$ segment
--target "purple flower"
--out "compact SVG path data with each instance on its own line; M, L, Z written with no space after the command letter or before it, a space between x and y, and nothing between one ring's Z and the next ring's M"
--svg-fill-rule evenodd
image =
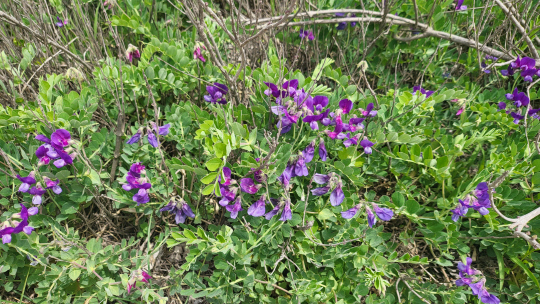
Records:
M43 145L39 147L38 148L35 153L39 160L38 165L38 166L47 165L49 164L51 159L48 155L49 149L47 146L51 147L52 150L52 147L49 145Z
M339 107L342 111L343 113L347 114L351 111L353 106L353 102L351 100L347 99L342 99L339 103Z
M141 162L139 162L132 164L130 167L129 173L133 176L137 178L138 178L142 175L140 174L146 174L145 167Z
M227 186L231 184L231 176L232 172L231 169L225 166L224 166L222 170L222 174L219 174L218 177L218 182L221 184L219 185ZM224 180L222 182L222 175Z
M525 118L524 117L524 116L519 114L515 112L511 112L511 115L514 120L512 121L516 124L519 124L519 121Z
M300 29L299 36L301 39L306 38L311 41L314 40L314 36L312 31L308 31L303 29Z
M290 164L288 164L283 172L278 178L278 179L284 186L288 186L291 178L295 176L294 171L294 165Z
M504 76L512 76L514 74L514 70L511 66L510 64L506 70L501 70L501 74Z
M160 136L164 136L168 135L170 131L170 126L172 125L168 124L166 124L164 125L159 127L158 129L158 133Z
M222 206L227 206L230 202L234 200L237 194L238 189L239 188L235 187L230 188L227 186L220 185L221 199L218 203Z
M329 192L330 188L329 186L324 186L326 187L322 187L316 188L311 190L312 194L312 195L319 196L323 195Z
M228 205L225 207L227 211L229 211L231 214L231 218L235 219L237 217L238 213L238 212L243 210L241 206L241 198L239 195L238 197L233 205Z
M362 115L365 116L369 116L373 117L377 115L377 111L374 111L374 105L373 103L369 103L366 107L366 110L362 111Z
M305 161L305 163L309 163L313 159L315 151L315 140L313 140L303 151L302 153Z
M352 145L357 145L358 141L359 137L360 139L361 134L359 133L352 137L351 138L350 133L347 133L346 138L348 139L343 142L343 143L345 147L348 147Z
M524 107L528 105L530 101L529 97L523 92L518 92L518 91L517 87L513 92L514 93L508 93L505 95L506 99L511 100L509 101L514 101L514 105L517 107Z
M293 79L283 83L282 87L288 95L290 97L294 97L295 94L299 84L299 82L297 79Z
M296 160L294 168L295 176L308 176L309 173L307 168L305 159L302 153L300 153L297 160Z
M195 215L190 207L184 200L180 198L179 201L174 200L174 199L169 202L169 204L159 210L162 212L167 211L175 213L175 220L176 224L185 223L186 217L195 218Z
M147 136L147 137L149 144L155 148L157 148L159 145L157 138L154 133L149 133Z
M435 92L433 91L428 91L424 89L419 86L414 86L413 89L413 95L415 95L417 91L420 91L421 94L425 94L426 96L426 98L428 98Z
M282 213L282 214L279 220L282 221L286 221L292 219L292 211L290 207L291 202L288 199L285 203Z
M262 186L263 185L255 185L252 179L250 178L244 178L240 180L240 186L243 192L251 194L255 194Z
M458 221L460 217L464 217L466 214L468 210L468 208L464 203L463 201L459 199L459 203L460 203L456 208L451 210L452 214L452 219L455 223L456 222Z
M23 204L20 204L21 209L21 213L11 216L14 218L20 218L21 222L17 223L15 227L8 227L0 229L0 236L2 239L3 244L10 243L12 239L12 234L16 234L24 231L25 233L30 234L34 228L30 227L28 229L28 219L29 215L28 210ZM11 221L12 225L16 222Z
M247 212L249 216L250 215L255 217L259 217L264 215L266 211L265 208L265 195L262 195L260 199L254 203L249 207Z
M524 79L524 81L528 82L532 82L533 80L532 76L536 75L537 71L536 69L529 69L525 70L522 70L520 74Z
M126 50L126 57L129 61L131 64L133 61L133 59L139 59L140 57L140 53L138 49L136 47L131 44L129 44L127 49Z
M228 88L226 85L216 82L215 81L214 85L210 85L206 87L207 91L209 95L205 95L204 97L205 101L212 103L225 104L227 103L225 96L228 92Z
M137 193L132 197L133 201L137 202L137 206L142 205L140 204L145 204L150 201L150 199L148 193L146 189L139 189Z
M498 111L506 109L507 105L505 102L499 102L498 105L499 110Z
M375 216L369 207L366 206L366 210L368 219L368 224L371 229L376 223L376 221L377 221Z
M325 133L332 139L336 139L343 129L343 125L342 120L340 116L337 116L335 120L336 121L336 125L334 131L325 130Z
M324 161L328 160L327 159L327 152L324 141L321 137L319 145L319 153L318 151L321 160Z
M540 115L536 114L539 112L540 112L540 109L531 109L528 111L528 115L533 118L536 119L540 119Z
M51 145L54 147L58 149L62 149L67 146L71 144L71 136L69 132L67 130L63 129L59 129L57 130L51 134Z
M152 278L149 274L144 271L139 269L133 272L130 279L128 281L127 287L127 291L128 295L130 293L132 288L136 286L136 282L138 281L146 283L148 282L148 280Z
M330 181L331 177L331 175L330 174L326 175L327 174L321 174L317 173L313 175L313 181L318 184L322 184L320 185L326 184Z
M42 202L42 195L46 193L46 190L41 187L40 183L37 183L36 186L32 187L28 192L29 194L33 195L32 202L32 203L36 205L40 205Z
M468 257L466 259L466 263L458 262L457 267L458 268L460 277L462 277L465 275L470 276L474 275L479 274L479 271L474 269L470 267L472 263L472 258Z
M36 183L35 176L35 174L32 170L27 177L21 177L21 176L17 174L16 178L20 180L22 184L20 186L18 191L23 192L27 192L32 185Z
M339 30L343 30L347 28L347 22L340 22L337 27L336 29ZM335 16L338 17L350 17L348 16L347 16L343 13L336 13ZM353 27L357 24L356 23L355 21L351 22L350 21L350 26ZM354 13L349 16L351 17L356 17L356 13L355 15Z
M372 154L372 150L371 148L374 144L374 143L366 139L362 140L360 143L360 145L364 148L364 152L367 154Z
M336 28L338 30L344 30L347 26L347 22L340 22Z
M129 145L136 143L140 140L142 133L142 128L139 128L137 132L127 141L127 144L131 144Z
M43 177L45 183L46 189L52 189L52 190L55 194L59 194L62 193L62 190L60 186L57 185L61 182L59 180L53 181L47 177Z
M358 204L352 207L352 208L345 211L341 212L342 217L346 219L350 219L354 217L357 213L361 207L361 204Z
M458 11L463 11L467 9L467 6L463 5L464 0L456 0L456 6L455 10Z
M340 205L343 201L345 197L343 192L342 189L342 184L340 180L337 184L336 188L333 190L330 196L330 201L332 206L336 206Z
M68 24L68 19L65 19L64 21L59 17L58 16L56 17L58 22L55 23L56 26L61 28L62 27L63 27Z
M278 214L278 213L281 208L282 204L280 203L279 202L272 210L265 214L265 218L268 220L269 220L273 217Z
M383 221L390 221L394 214L392 210L388 208L380 208L377 204L373 203L372 204L373 208L377 217Z

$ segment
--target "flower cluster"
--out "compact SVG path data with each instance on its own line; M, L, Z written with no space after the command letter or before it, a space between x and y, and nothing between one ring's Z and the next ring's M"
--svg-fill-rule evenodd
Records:
M453 222L457 222L459 218L465 216L469 208L471 208L477 211L482 215L487 215L490 211L486 208L491 208L491 204L488 184L485 182L480 182L477 186L472 195L467 195L463 200L459 199L459 205L454 209L450 211L453 213L452 218Z
M125 55L126 57L129 61L131 64L133 61L133 59L139 59L141 55L137 47L131 44L129 44L127 50L126 48L126 53Z
M10 243L12 239L12 235L17 233L23 232L30 235L34 229L33 227L29 226L28 221L29 216L34 215L38 213L38 207L32 207L28 209L22 204L20 204L21 209L20 213L13 214L9 219L2 223L0 223L0 235L2 239L2 244ZM17 221L19 218L21 221Z
M208 93L208 95L204 95L204 100L210 103L217 104L215 103L222 104L227 104L227 99L226 101L225 96L228 92L228 87L224 84L220 84L222 83L215 82L214 85L210 85L206 87L206 89Z
M308 176L309 174L306 164L310 163L314 157L315 153L315 147L316 141L312 141L303 151L298 153L298 154L290 159L284 171L278 178L278 179L286 189L289 185L291 179L297 176ZM326 161L327 157L327 152L324 143L321 138L318 153L321 160Z
M68 19L63 20L59 17L57 15L56 19L57 17L57 22L55 24L56 26L61 28L68 24Z
M145 167L141 162L132 164L128 173L126 179L128 183L123 185L122 188L127 191L131 191L133 189L138 189L138 191L133 197L133 201L137 202L137 205L144 204L150 201L148 191L151 187L147 177L141 177L146 174Z
M363 205L366 210L368 222L369 227L372 228L376 224L377 220L376 215L380 220L385 221L390 221L394 214L392 210L388 208L380 208L376 203L371 203L373 210L367 205L368 204L360 203L345 211L341 212L342 217L346 219L350 219L354 217L362 207ZM374 215L373 211L376 213Z
M510 76L514 75L516 69L521 71L519 72L526 82L533 82L533 76L540 76L540 70L536 68L536 60L529 57L525 57L521 58L518 56L516 60L511 63L506 70L502 70L501 73L504 76Z
M314 31L309 31L305 30L302 28L301 30L300 28L299 36L301 39L306 38L311 41L315 39L313 32Z
M184 223L187 218L188 217L195 218L195 215L192 210L190 206L181 198L172 198L170 202L164 207L160 209L161 212L168 211L172 213L175 213L175 220L177 224Z
M150 122L151 127L147 127L147 138L148 142L152 147L157 148L159 145L158 137L155 135L161 136L165 136L169 134L170 130L170 124L168 124L158 127L154 122ZM132 144L136 143L140 140L144 133L144 127L141 127L127 142L127 144Z
M70 146L75 142L71 137L70 133L64 129L59 129L52 133L50 139L44 135L39 134L34 138L45 143L37 149L35 153L39 160L38 166L47 165L49 164L51 160L55 160L53 163L58 169L68 164L72 164L74 159L77 155Z
M356 15L357 14L353 13L349 15L344 14L346 13L336 13L335 16L338 17L342 17L340 18L347 17L356 17ZM340 22L337 27L336 29L339 30L343 30L347 28L347 22ZM350 22L350 26L355 28L356 22Z
M330 197L330 201L332 206L339 206L343 201L345 197L342 188L343 185L340 176L332 172L328 174L321 174L317 173L313 175L313 181L320 185L325 185L327 186L316 188L311 190L312 194L316 196L321 196L326 194L332 190Z
M460 279L456 280L455 284L458 286L464 286L466 285L470 287L473 295L477 295L479 299L482 303L489 304L499 304L500 300L494 295L488 292L485 286L486 279L482 275L482 273L478 270L471 268L472 259L468 257L466 259L466 264L459 262L457 266L459 273Z
M148 283L148 280L152 278L149 274L144 271L140 269L133 272L129 280L128 279L127 291L128 295L130 293L132 288L136 286L137 281Z

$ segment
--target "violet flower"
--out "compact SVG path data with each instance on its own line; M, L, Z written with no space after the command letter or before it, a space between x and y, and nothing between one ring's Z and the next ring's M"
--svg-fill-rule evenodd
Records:
M504 76L512 76L514 73L514 69L510 66L512 65L509 65L506 70L501 70L501 74Z
M21 177L21 176L17 174L16 177L20 180L22 184L19 187L18 191L21 192L26 192L31 188L29 187L36 183L35 176L35 172L33 171L31 171L27 177Z
M295 163L294 170L295 176L308 176L309 174L308 169L306 165L306 161L304 157L302 152L300 152L298 158Z
M59 129L57 130L51 134L51 145L56 148L58 149L62 149L72 144L71 136L69 132L70 131L68 131L64 129Z
M265 201L265 195L262 195L261 198L251 205L248 209L247 213L252 216L257 217L263 216L266 212L265 207L266 202Z
M231 169L225 166L224 166L222 170L222 173L218 175L218 182L221 184L219 185L227 186L231 184L231 176L232 172ZM223 179L222 181L222 177L223 175Z
M45 183L46 189L52 189L52 190L55 194L59 194L62 193L62 190L60 186L57 185L61 182L59 180L53 181L49 178L47 177L43 177L43 179Z
M159 147L159 142L157 137L154 133L154 130L158 135L163 136L169 134L170 130L169 130L171 125L169 124L164 125L159 127L153 122L149 122L153 130L148 133L147 137L149 144L155 148Z
M351 111L353 106L353 102L351 100L347 99L342 99L339 103L339 107L342 111L343 113L347 114Z
M59 17L58 16L56 17L58 22L55 23L56 26L61 28L68 24L68 19L63 20Z
M137 202L137 206L148 203L150 200L148 193L146 189L139 189L137 193L132 197L133 201Z
M342 189L342 185L341 181L338 181L336 186L335 188L330 195L330 201L332 206L336 206L340 205L343 201L345 197L343 192Z
M330 180L332 176L331 174L321 174L317 173L313 175L313 180L315 183L323 185L323 184L327 184Z
M243 192L251 194L255 194L262 186L263 185L255 185L255 184L251 178L244 178L240 180L240 187Z
M508 105L504 102L499 102L498 105L499 110L497 111L505 110L507 106Z
M371 203L377 217L383 221L390 221L394 214L392 210L388 208L382 208L377 205L378 204L372 203Z
M141 174L146 174L145 167L141 162L136 162L138 163L133 163L130 167L129 173L133 176L138 178L142 175Z
M131 64L133 61L133 59L139 59L141 56L139 51L138 48L131 44L129 44L127 50L126 48L126 53L125 55L126 57L129 61Z
M283 83L282 87L288 95L290 97L294 97L296 93L299 83L298 79L293 79Z
M304 156L305 163L309 163L313 159L315 152L315 140L313 140L302 152L303 158Z
M512 101L514 101L514 105L517 107L525 107L529 105L530 101L529 97L527 96L525 92L518 92L517 88L512 92L514 93L509 93L505 94L506 99Z
M187 218L187 217L194 218L195 218L195 215L190 206L181 198L177 199L177 200L173 198L166 206L160 209L160 212L163 212L168 211L172 213L175 213L175 220L176 224L183 224Z
M462 11L467 10L467 6L463 5L464 0L456 0L456 6L455 10L458 11Z
M354 217L357 213L361 207L362 205L363 204L358 204L352 207L352 208L345 211L341 212L342 218L346 219L350 219Z
M236 187L231 187L220 185L221 199L218 203L222 206L226 206L235 199L237 194L238 188Z
M473 295L477 295L481 302L487 304L499 304L500 300L494 295L490 294L485 287L486 278L482 278L482 279L475 283L469 284L469 286L471 289Z
M209 95L205 95L204 97L205 101L209 102L210 103L226 104L228 102L225 98L225 96L228 92L228 88L226 85L216 82L215 81L214 85L210 85L206 87L207 91Z
M377 220L375 216L370 208L366 206L366 211L368 220L368 224L371 229L375 224L376 224Z
M524 117L524 116L519 114L515 112L510 112L511 116L514 120L513 119L514 124L519 124L519 121L525 118Z
M332 139L336 139L343 129L343 125L342 120L340 116L337 116L335 120L336 121L336 125L334 129L334 131L325 130L325 134L326 134Z
M126 143L131 145L137 143L140 139L141 138L143 129L141 128L139 128L137 132L127 141L128 142Z
M364 148L364 152L367 154L372 154L372 150L371 148L374 144L374 143L366 139L362 140L360 143L360 145Z
M429 91L422 88L420 87L422 86L414 86L413 89L413 95L416 95L416 92L419 91L420 91L421 94L425 94L426 96L426 98L428 98L435 92L433 91Z
M295 177L294 170L294 165L289 163L286 167L284 171L278 178L278 179L284 186L288 186L291 178Z
M14 228L13 226L16 222L9 220L4 223L0 223L0 236L2 239L3 244L10 243L12 239L12 234L16 234L21 232L25 232L26 234L30 235L35 228L28 226L28 221L29 213L27 208L22 204L20 204L21 212L17 214L12 215L12 219L20 218L21 222L17 223Z
M311 41L315 39L312 31L308 31L303 29L300 29L299 36L301 39L306 38Z
M228 205L225 207L227 211L229 211L231 214L231 218L234 219L236 218L239 212L243 210L241 206L241 198L239 195L233 205Z
M268 89L264 91L264 94L268 96L272 96L271 95L276 98L280 98L285 96L286 92L279 89L278 86L272 83L266 82L263 83L268 87Z
M292 220L292 211L290 207L291 203L289 200L286 200L284 206L281 216L279 220L282 221Z
M36 205L40 205L42 202L42 195L46 193L46 190L42 188L42 187L40 183L37 183L36 186L32 187L28 192L29 194L33 195L32 202L32 203Z
M460 217L464 217L466 214L468 210L468 208L465 204L465 202L460 199L459 200L459 204L456 208L451 210L452 214L453 212L451 219L455 222L457 222L458 221Z
M38 159L39 159L38 164L38 166L47 165L49 164L51 159L48 155L49 149L47 146L49 146L52 150L52 147L51 146L47 144L48 145L42 145L39 147L38 148L35 153Z
M350 133L347 133L346 138L347 138L343 143L345 147L348 147L352 145L357 145L358 143L358 139L359 139L361 135L362 134L358 133L352 137L351 138Z
M326 161L327 159L328 154L325 145L324 140L321 138L320 140L318 153L319 153L320 158L322 161Z
M312 195L317 196L321 196L329 192L330 188L329 186L324 186L326 187L322 187L316 188L311 190L312 194Z
M372 110L374 109L374 105L373 103L369 103L366 107L366 109L364 110L362 110L362 115L365 116L369 116L373 117L377 115L377 111L376 110Z

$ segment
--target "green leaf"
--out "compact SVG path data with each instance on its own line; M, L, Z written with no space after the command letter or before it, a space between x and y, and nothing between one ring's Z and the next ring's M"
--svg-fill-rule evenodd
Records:
M222 160L219 158L216 158L212 159L207 162L206 163L206 167L209 169L207 170L213 171L217 170L222 164Z
M81 269L77 268L72 268L69 273L69 277L74 281L76 281L80 275L81 273Z
M520 266L530 279L536 284L540 291L540 283L533 273L530 270L518 257L511 257L510 259L516 264Z
M56 178L60 179L58 180L63 180L69 177L70 173L70 171L68 170L63 170L56 173Z
M155 78L155 74L154 69L150 66L148 66L145 71L145 73L148 79L153 79Z
M14 191L10 188L4 188L0 191L0 195L5 196L3 197L11 196L11 195L13 192Z
M216 172L212 172L210 173L201 179L201 182L205 184L209 184L213 182L216 178L217 177L217 173Z
M95 170L91 170L89 176L88 176L92 182L92 184L97 185L101 185L101 181L99 175Z
M419 203L414 200L409 200L405 203L406 207L406 211L410 214L416 214L416 213L420 208L420 207Z
M214 151L216 155L216 157L221 158L225 156L229 156L227 154L226 145L223 143L216 143L214 146ZM251 137L251 134L250 135Z
M208 195L212 193L214 189L214 184L211 184L207 186L203 189L202 194L204 195Z
M316 81L319 80L323 73L322 72L324 69L325 68L330 65L334 62L334 60L330 58L325 58L318 64L313 72L312 76L311 78Z
M242 138L246 138L247 134L246 130L244 128L241 123L236 122L232 122L230 125L233 132L233 133Z
M321 210L317 216L318 219L322 221L325 220L329 219L334 216L334 215L331 210L324 208L326 209Z

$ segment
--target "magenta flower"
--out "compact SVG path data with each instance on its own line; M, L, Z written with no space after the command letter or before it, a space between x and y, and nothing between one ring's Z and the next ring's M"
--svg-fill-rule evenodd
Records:
M205 46L203 45L196 45L196 46L193 53L193 57L194 59L198 59L203 62L205 62L206 61L202 53L202 52L201 48L206 50Z
M265 207L266 204L265 199L266 195L262 195L260 199L251 205L248 209L247 213L252 216L257 217L263 216L266 212Z
M335 120L336 121L336 125L334 131L325 130L325 133L332 139L336 139L342 131L343 129L343 125L342 120L340 116L337 116Z
M255 185L252 179L250 178L244 178L240 180L240 186L243 192L251 194L255 194L262 186L263 185Z
M369 103L366 107L366 109L364 110L362 110L362 115L365 116L369 116L373 117L377 115L377 111L376 110L372 110L374 109L374 105L373 103Z
M231 176L232 172L231 169L225 166L224 166L222 170L222 174L219 174L218 177L218 182L221 184L219 185L227 186L231 184ZM222 175L224 179L223 181L222 179Z
M57 130L51 134L51 145L56 148L61 149L65 148L66 147L72 143L70 134L67 130L63 129L59 129Z
M132 288L136 286L137 281L138 281L146 283L150 282L148 280L152 278L149 274L144 271L139 269L133 272L130 279L128 280L127 291L128 295L130 293Z
M19 192L27 192L32 185L36 183L35 176L35 172L31 171L27 177L22 177L19 175L15 176L21 181L22 184L19 187Z
M170 211L168 212L175 213L175 220L176 224L183 224L187 218L187 217L194 218L195 218L195 215L192 210L190 206L181 198L180 197L178 201L173 198L166 206L160 209L161 212Z
M139 178L141 175L146 173L145 168L145 166L140 162L139 162L132 164L130 167L129 173L133 176Z
M339 107L342 111L343 113L347 114L351 111L353 106L353 102L351 100L347 99L342 99L339 103Z
M139 51L138 48L131 44L129 44L127 50L126 48L126 53L125 55L126 57L129 61L131 64L133 61L133 59L139 59L141 56Z
M231 214L231 218L234 219L236 218L239 212L243 210L241 206L241 198L239 195L233 205L228 205L225 207L227 211L229 211Z

